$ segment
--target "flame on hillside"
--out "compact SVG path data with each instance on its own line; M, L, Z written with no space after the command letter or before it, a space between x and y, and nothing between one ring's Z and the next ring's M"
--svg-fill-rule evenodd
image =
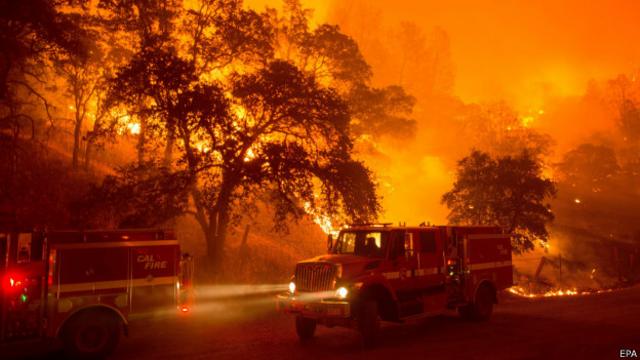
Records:
M316 210L312 208L310 202L304 202L304 208L305 212L310 216L314 223L316 223L322 230L326 235L332 235L335 239L339 233L339 228L335 228L330 217L323 214L319 214Z

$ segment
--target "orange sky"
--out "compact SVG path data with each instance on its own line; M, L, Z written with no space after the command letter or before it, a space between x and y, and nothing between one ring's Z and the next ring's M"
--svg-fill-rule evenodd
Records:
M466 102L504 99L512 103L520 110L540 106L546 97L560 95L577 95L582 94L589 78L608 78L622 72L629 72L637 68L640 60L640 1L634 0L589 1L570 0L502 1L495 0L475 1L450 0L446 1L403 0L366 0L370 6L382 9L382 16L387 22L413 21L428 30L436 26L443 28L450 35L453 60L456 68L455 92ZM302 0L304 6L315 9L315 21L325 21L331 1L344 3L351 0ZM267 6L280 7L280 0L247 0L248 5L260 10Z
M634 0L604 1L551 0L535 1L467 1L374 0L370 1L384 9L383 16L393 21L411 20L427 29L438 26L448 32L451 40L452 55L456 68L455 92L466 101L491 100L502 98L512 101L521 109L528 106L536 107L545 95L566 95L581 94L590 78L610 77L621 72L629 72L638 66L640 53L640 1Z

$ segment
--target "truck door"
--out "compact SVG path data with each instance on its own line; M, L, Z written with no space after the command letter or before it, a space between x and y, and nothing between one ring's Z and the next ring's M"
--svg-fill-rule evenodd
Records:
M411 289L416 289L420 286L418 274L419 262L419 232L414 230L407 230L404 235L405 259L405 277L404 286L405 286Z
M386 269L385 276L389 280L390 284L395 291L399 302L399 310L401 316L407 316L420 313L423 309L420 290L416 285L417 255L415 232L408 230L393 231L392 242L392 247L390 255L390 268Z
M418 260L417 281L420 286L426 289L444 284L444 261L443 256L442 241L438 241L439 232L434 229L425 229L417 232L418 244Z

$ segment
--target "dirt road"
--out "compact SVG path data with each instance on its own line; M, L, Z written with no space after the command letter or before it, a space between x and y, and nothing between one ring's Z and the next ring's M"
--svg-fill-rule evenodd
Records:
M296 338L291 317L275 313L272 299L256 299L239 303L211 303L178 320L159 319L133 322L128 339L123 339L113 359L306 359L511 359L617 359L621 349L630 348L640 352L640 286L602 294L554 298L530 299L505 297L497 307L492 320L487 323L468 323L461 320L453 313L408 324L384 326L378 346L373 349L363 349L356 333L349 330L320 328L312 342L302 345Z

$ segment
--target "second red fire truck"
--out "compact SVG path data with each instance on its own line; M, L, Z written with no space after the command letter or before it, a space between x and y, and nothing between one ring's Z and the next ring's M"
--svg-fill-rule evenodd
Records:
M181 254L178 242L172 230L142 230L0 232L0 276L2 283L0 290L0 344L21 344L49 339L59 339L64 346L67 354L74 358L96 358L112 353L122 332L126 334L130 315L136 314L147 315L177 311L188 311L186 302L192 270L190 259Z
M465 318L482 321L490 318L499 291L512 286L511 237L496 227L466 226L428 226L412 227L381 225L359 225L342 230L334 242L330 237L328 254L298 263L287 294L278 296L278 308L282 311L294 314L297 334L302 341L313 337L317 325L353 327L360 331L365 342L370 344L375 340L381 321L402 322L410 318L438 314L447 309L456 309Z

